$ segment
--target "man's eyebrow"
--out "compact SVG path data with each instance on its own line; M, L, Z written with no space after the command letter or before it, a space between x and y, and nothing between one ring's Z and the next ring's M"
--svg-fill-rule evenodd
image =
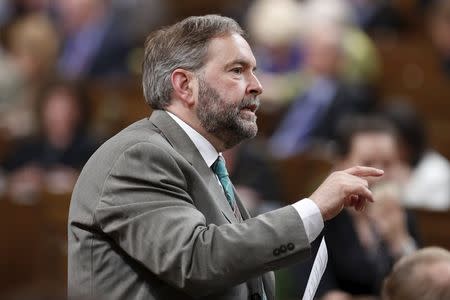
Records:
M249 61L241 59L236 59L226 64L225 67L226 69L232 66L237 64L241 65L245 67L251 67L252 65ZM257 66L253 66L252 71L256 71L257 70Z

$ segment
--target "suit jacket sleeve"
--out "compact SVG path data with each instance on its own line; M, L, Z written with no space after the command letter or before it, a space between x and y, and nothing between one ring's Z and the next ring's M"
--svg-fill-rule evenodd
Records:
M95 211L95 221L102 230L130 256L141 263L158 277L192 296L203 296L237 284L265 272L285 266L309 255L309 246L302 222L296 210L289 206L247 220L242 223L221 225L207 224L205 217L195 206L190 194L189 180L182 171L176 158L157 145L147 142L141 142L130 147L119 156L105 182L99 204Z

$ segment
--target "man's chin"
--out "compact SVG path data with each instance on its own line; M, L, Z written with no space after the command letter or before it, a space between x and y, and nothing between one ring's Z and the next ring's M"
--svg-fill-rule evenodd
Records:
M244 121L242 125L242 132L245 140L246 139L247 139L255 137L258 131L258 127L256 123L256 121Z
M245 132L241 132L241 134L237 135L236 134L231 137L226 138L228 139L223 139L223 140L225 143L225 148L228 149L229 149L244 141L255 137L257 132L257 128L254 129L256 130L251 130L251 131L247 129Z
M246 121L255 123L257 118L256 113L252 111L247 109L241 109L239 115L241 119Z

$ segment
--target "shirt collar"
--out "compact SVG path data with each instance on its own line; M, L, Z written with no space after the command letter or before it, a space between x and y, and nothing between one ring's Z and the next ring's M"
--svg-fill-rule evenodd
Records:
M213 146L207 139L186 123L178 117L172 113L168 111L166 111L171 118L182 128L192 141L196 147L199 151L202 157L208 166L209 168L215 162L219 155L217 151Z

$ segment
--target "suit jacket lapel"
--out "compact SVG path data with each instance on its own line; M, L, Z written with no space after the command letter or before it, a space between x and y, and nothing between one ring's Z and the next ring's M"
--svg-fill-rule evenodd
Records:
M160 131L178 153L180 153L198 172L208 185L209 189L214 196L214 199L219 206L223 214L230 223L237 222L232 210L221 187L218 182L216 177L212 170L207 165L194 143L179 125L163 110L155 110L149 119Z
M243 220L245 220L251 218L250 214L243 204L238 195L233 185L233 189L235 197L236 202L239 210L241 214Z

